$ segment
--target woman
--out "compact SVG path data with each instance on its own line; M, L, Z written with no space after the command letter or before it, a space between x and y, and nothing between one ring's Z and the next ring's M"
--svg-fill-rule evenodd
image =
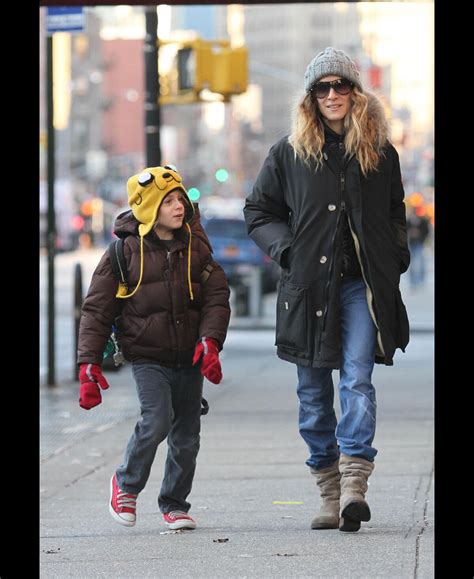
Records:
M392 365L395 348L404 350L408 342L408 320L399 289L400 274L408 268L410 258L407 243L404 195L397 152L388 140L388 129L382 106L376 97L364 91L355 64L343 51L328 47L311 61L305 73L305 92L295 108L291 136L280 139L270 150L244 208L249 235L282 268L277 305L276 343L278 357L298 365L299 431L311 451L307 463L319 486L322 502L320 511L312 521L312 529L338 528L350 532L359 530L361 521L370 521L370 510L365 498L368 478L373 470L377 450L372 446L376 422L376 395L371 379L374 362ZM340 369L339 389L341 413L338 423L334 410L333 369Z

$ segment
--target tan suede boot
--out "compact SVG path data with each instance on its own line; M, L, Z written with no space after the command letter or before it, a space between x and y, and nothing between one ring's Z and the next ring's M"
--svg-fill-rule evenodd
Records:
M370 509L365 499L365 494L368 488L367 480L374 468L374 464L362 458L350 456L341 453L339 461L339 468L341 475L340 521L339 530L347 532L354 532L359 530L361 521L369 521L371 517Z
M311 526L312 529L337 529L339 526L339 510L340 508L339 501L341 489L340 484L341 475L339 471L338 460L332 465L318 470L310 468L310 471L315 477L320 490L321 503L319 512L312 521Z

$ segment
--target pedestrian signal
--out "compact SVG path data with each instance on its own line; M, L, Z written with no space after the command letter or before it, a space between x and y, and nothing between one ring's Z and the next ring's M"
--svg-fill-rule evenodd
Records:
M202 89L208 89L212 92L228 97L234 94L241 94L247 90L248 82L248 52L245 47L231 48L228 41L210 41L198 39L188 42L176 52L176 66L178 81L178 93L194 93L197 99ZM167 95L162 89L162 96Z

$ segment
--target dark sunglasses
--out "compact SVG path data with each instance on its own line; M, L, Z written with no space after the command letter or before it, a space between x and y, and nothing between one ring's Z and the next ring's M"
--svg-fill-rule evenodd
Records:
M311 87L310 91L314 93L317 98L326 98L332 87L339 95L346 95L350 93L354 87L354 83L346 79L342 78L331 81L323 82L317 82Z

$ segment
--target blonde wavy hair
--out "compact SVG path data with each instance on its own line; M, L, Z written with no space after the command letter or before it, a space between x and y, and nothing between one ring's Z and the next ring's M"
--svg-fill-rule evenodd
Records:
M368 114L368 97L354 86L351 95L351 109L344 119L344 125L346 157L355 155L365 177L371 171L376 170L381 156L384 143L381 140L376 119ZM293 109L292 122L292 130L288 140L297 156L310 167L310 160L316 161L316 170L322 166L323 154L323 146L325 142L323 121L317 100L312 92L307 92L303 97L298 99Z

